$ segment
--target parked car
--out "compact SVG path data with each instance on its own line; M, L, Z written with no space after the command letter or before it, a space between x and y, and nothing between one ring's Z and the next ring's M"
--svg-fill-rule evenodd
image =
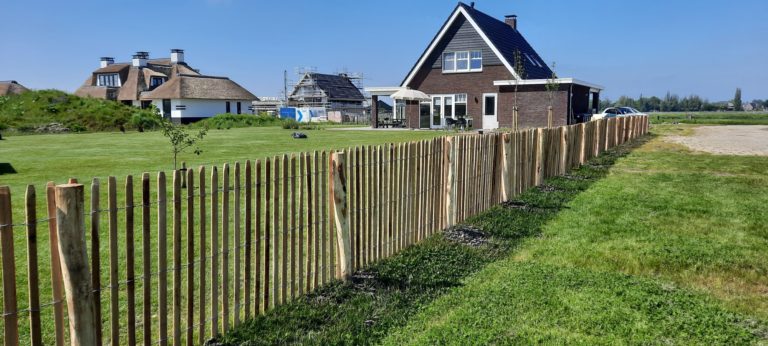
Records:
M617 107L609 107L602 111L601 113L595 114L592 116L591 120L595 120L605 118L611 118L619 116L623 114L623 112Z
M647 114L643 113L636 109L631 107L619 107L619 109L623 112L623 116L647 116Z
M592 116L592 120L598 120L596 119L619 117L625 116L648 115L641 112L631 107L610 107L605 109L602 113L596 114Z

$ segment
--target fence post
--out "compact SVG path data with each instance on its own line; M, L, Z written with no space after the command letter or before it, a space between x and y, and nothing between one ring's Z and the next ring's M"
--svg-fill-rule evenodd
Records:
M14 260L15 262L11 204L11 193L8 186L0 186L0 241L2 246L3 292L3 298L4 341L4 345L18 345L19 342L17 308L16 281Z
M512 141L512 133L502 133L502 174L501 178L502 184L502 200L507 201L511 199L514 193L512 185L513 158Z
M329 181L331 193L333 200L333 210L337 236L338 250L338 259L340 266L341 275L343 280L348 280L351 274L353 258L350 239L351 237L349 225L349 211L347 208L347 179L344 174L345 170L345 154L342 152L334 152L331 156L331 165Z
M456 154L455 137L447 137L445 142L446 144L445 152L446 158L446 175L445 196L446 218L445 223L446 227L450 227L454 225L457 205L456 202L456 173L457 175Z
M95 318L95 314L89 265L86 249L84 214L84 188L82 184L67 184L56 186L57 230L59 237L58 242L68 309L71 345L97 345L96 334L97 322Z
M535 141L534 145L535 149L534 156L535 163L534 165L535 169L534 186L538 186L543 182L544 178L544 153L545 149L543 148L544 144L545 130L542 128L537 128L535 134Z

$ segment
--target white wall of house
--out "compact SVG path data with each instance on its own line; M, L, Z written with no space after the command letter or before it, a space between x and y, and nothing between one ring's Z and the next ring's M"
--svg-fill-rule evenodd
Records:
M226 112L226 102L230 102L230 113L237 114L237 102L241 102L241 114L250 114L249 108L253 100L221 100L199 99L171 99L171 118L201 118L212 117ZM162 113L162 100L154 100L153 103Z

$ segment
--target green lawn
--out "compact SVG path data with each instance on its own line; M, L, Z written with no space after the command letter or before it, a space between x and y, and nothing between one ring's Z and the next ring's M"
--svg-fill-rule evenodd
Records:
M663 134L691 132L688 126L658 126L634 148L624 147L607 153L565 177L550 178L544 188L533 188L506 206L498 206L466 222L491 236L486 245L474 247L450 241L442 233L393 257L372 266L350 283L332 285L259 317L220 339L226 344L263 344L286 343L317 344L565 344L768 344L768 261L768 215L763 208L768 202L768 158L719 156L692 153L680 146L662 141Z
M651 123L656 124L667 124L671 123L692 124L697 124L701 125L705 124L714 125L768 125L768 113L764 112L671 112L669 113L666 112L662 113L649 113Z
M467 280L464 285L428 305L404 327L393 330L383 344L552 343L615 344L679 343L686 344L736 344L768 342L768 261L768 215L764 208L768 201L768 158L721 156L694 153L656 138L618 161L607 176L573 199L562 212L544 226L538 236L529 238L507 259L495 263ZM677 132L675 128L663 128L656 133Z
M26 184L35 184L39 189L48 181L64 182L71 176L87 182L94 177L104 178L110 175L121 177L130 174L138 176L143 172L169 171L173 169L171 149L167 139L158 131L141 133L135 132L111 132L76 134L9 136L0 142L0 163L9 163L17 173L0 175L0 184L9 185L17 195ZM191 152L180 155L179 161L186 161L189 166L210 165L220 165L227 162L253 160L280 154L306 151L335 149L368 144L379 144L432 138L444 133L436 131L355 131L324 129L318 130L298 130L307 134L309 138L304 140L294 139L290 135L297 130L285 130L278 127L255 127L224 130L210 130L200 146L203 151L200 157Z
M147 132L109 133L104 132L77 134L10 136L0 142L0 163L9 163L17 173L0 175L0 185L11 186L14 224L24 223L24 193L27 184L33 184L37 192L37 214L40 219L45 218L45 182L64 183L73 176L86 185L86 206L89 210L90 180L95 177L101 178L101 198L100 237L102 287L109 286L109 242L107 204L107 176L117 176L117 199L119 207L125 204L124 190L125 175L134 175L134 193L140 193L140 176L142 172L152 172L152 201L156 201L155 172L172 170L172 158L170 146L160 132ZM339 149L352 146L417 140L436 137L445 133L436 131L379 131L318 129L312 130L300 130L308 135L309 139L297 140L290 136L295 130L287 130L277 127L255 127L224 130L210 130L200 146L204 152L199 156L187 152L178 159L187 162L190 167L216 165L220 167L223 163L259 159L270 156L305 151ZM51 302L50 260L48 226L44 220L37 225L41 305ZM28 307L25 227L17 226L14 230L18 303L20 310ZM118 255L120 282L126 281L125 212L119 211ZM48 305L42 309L43 338L45 345L53 342L52 308ZM152 267L156 271L158 248L155 226L156 217L153 209L151 245ZM123 284L120 289L121 325L126 338L127 294ZM22 344L29 343L28 315L22 312L19 324ZM136 272L139 276L144 259L140 254L141 232L137 229L134 242L137 246ZM109 315L109 295L106 291L102 296L102 317L106 320ZM152 276L153 293L157 292L157 276ZM169 233L168 260L172 259L171 237ZM228 247L234 247L233 230ZM104 333L108 336L109 324L104 323ZM136 286L139 293L144 284L141 280ZM212 252L210 241L207 245L208 254ZM137 228L141 219L137 210ZM152 320L155 325L158 317L155 313ZM86 219L86 228L90 229L90 221ZM186 244L186 233L181 244ZM200 245L195 237L195 247ZM186 248L181 257L186 258ZM152 298L156 303L157 293ZM0 325L0 336L4 329Z

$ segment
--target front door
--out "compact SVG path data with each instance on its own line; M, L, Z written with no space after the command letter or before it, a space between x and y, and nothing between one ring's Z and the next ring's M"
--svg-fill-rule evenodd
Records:
M171 117L171 100L169 99L163 99L162 102L162 109L163 117L167 119L170 119Z
M497 129L499 126L497 114L498 110L497 94L493 93L487 93L483 95L483 129Z

